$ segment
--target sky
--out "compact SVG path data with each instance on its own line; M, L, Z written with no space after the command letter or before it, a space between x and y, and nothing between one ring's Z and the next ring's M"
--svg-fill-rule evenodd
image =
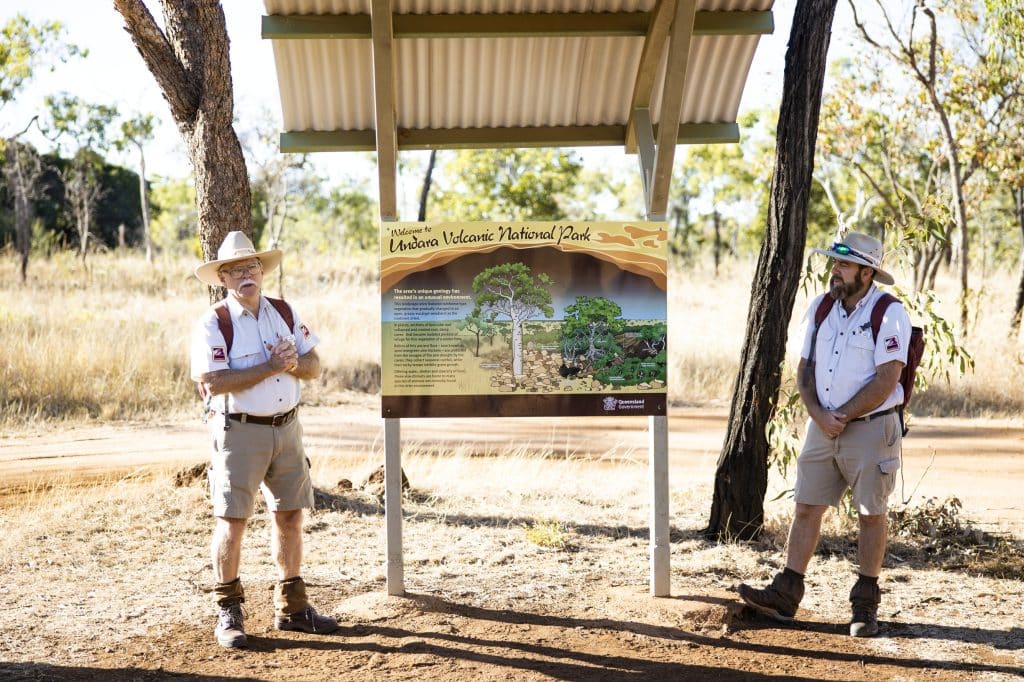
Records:
M31 85L20 94L17 100L0 110L0 136L19 131L41 109L44 95L66 91L92 103L115 104L122 113L154 113L159 121L156 139L147 151L147 176L185 177L190 169L180 137L159 88L123 27L123 20L108 0L1 0L0 21L5 22L18 13L25 15L34 21L61 20L70 41L89 50L89 56L60 66L53 73L39 72ZM271 43L260 38L260 23L264 8L259 0L222 0L230 43L236 117L244 122L259 119L261 110L268 110L279 126L281 118L276 76ZM775 34L761 37L739 112L752 108L779 106L785 52L795 0L777 0L774 6ZM617 148L581 149L585 164L622 166L634 170L638 161ZM328 153L313 155L314 163L326 173L352 172L353 155ZM831 55L847 50L840 37L848 32L840 29L849 25L849 7L841 0L837 10ZM158 2L147 2L158 21L160 14ZM113 158L128 166L135 166L134 158ZM49 144L37 139L34 143L48 149ZM369 167L364 171L375 178L373 170Z

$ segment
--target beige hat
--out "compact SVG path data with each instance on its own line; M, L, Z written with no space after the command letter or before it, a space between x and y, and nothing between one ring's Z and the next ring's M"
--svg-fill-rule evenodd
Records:
M855 263L872 268L875 272L875 282L888 285L894 284L894 277L881 268L884 251L882 243L877 239L869 235L857 232L849 232L841 240L834 242L829 249L815 249L815 252L837 260Z
M278 266L282 257L282 251L275 249L257 253L252 242L242 231L231 231L226 236L217 253L217 259L200 265L195 270L196 277L202 281L212 286L222 286L218 272L221 267L231 262L248 260L255 257L261 261L264 271L271 270Z

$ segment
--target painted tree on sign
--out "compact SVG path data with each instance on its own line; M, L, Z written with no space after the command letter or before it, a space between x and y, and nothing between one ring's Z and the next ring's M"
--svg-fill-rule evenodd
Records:
M478 315L469 314L461 320L455 323L458 330L468 332L475 335L475 349L474 356L479 357L480 349L480 337L493 338L497 330L496 326L491 322Z
M516 377L523 376L522 327L524 322L541 314L549 318L553 316L552 297L547 288L554 283L545 272L534 276L529 267L521 263L508 263L486 269L473 279L472 288L475 295L475 305L472 316L483 316L491 322L501 315L511 320L512 370Z
M615 340L615 335L621 333L624 324L621 307L612 300L602 297L577 296L574 303L566 307L563 324L563 338L572 339L571 347L583 349L582 355L586 357L586 366L594 367L601 360L620 350Z

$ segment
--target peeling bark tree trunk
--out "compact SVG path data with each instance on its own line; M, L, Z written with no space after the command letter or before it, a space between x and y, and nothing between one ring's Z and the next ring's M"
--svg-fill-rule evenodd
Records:
M1014 310L1011 320L1011 329L1015 332L1019 330L1022 312L1024 308L1024 187L1018 187L1013 190L1015 212L1022 239L1022 244L1020 261L1020 273Z
M124 18L126 29L161 89L187 148L194 173L200 240L205 260L212 260L227 231L240 230L251 237L251 190L241 147L233 127L233 98L228 39L224 15L220 2L215 0L161 1L165 31L160 29L142 0L114 0L114 6ZM211 301L223 297L223 289L211 288Z
M418 217L418 221L423 222L426 220L426 211L429 194L432 182L432 174L436 161L436 149L432 149L429 158L427 167L425 173L421 191Z
M13 196L16 247L20 258L20 279L22 284L26 283L28 266L31 248L31 225L34 218L34 212L31 200L35 190L35 184L42 172L40 161L32 147L18 143L13 137L6 140L5 149L6 164L4 170L9 191Z
M767 228L751 290L745 341L732 400L727 434L718 463L711 512L705 536L716 539L752 539L760 533L763 523L763 506L767 485L768 443L764 428L772 416L780 384L780 367L784 359L788 325L799 281L806 235L806 219L830 31L837 0L797 0L786 57L783 91L777 134L776 158L770 193Z

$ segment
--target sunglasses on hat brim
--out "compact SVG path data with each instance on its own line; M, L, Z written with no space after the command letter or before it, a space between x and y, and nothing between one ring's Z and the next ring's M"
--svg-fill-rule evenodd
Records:
M874 259L854 249L845 244L836 242L838 243L833 243L830 250L836 254L844 256L852 256L863 260L869 263L873 263Z

